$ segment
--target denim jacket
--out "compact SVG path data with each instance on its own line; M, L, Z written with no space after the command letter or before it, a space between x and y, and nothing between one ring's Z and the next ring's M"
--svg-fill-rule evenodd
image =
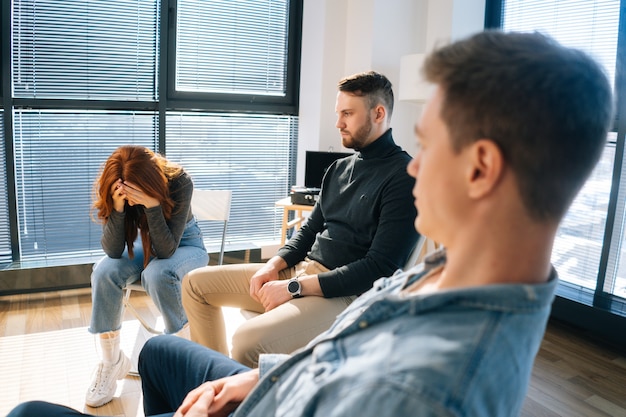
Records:
M235 416L356 416L360 417L403 416L515 416L519 414L525 397L534 359L542 340L557 282L554 269L547 283L536 285L493 285L449 290L420 295L401 293L402 289L435 268L445 263L445 250L428 257L425 263L405 272L398 271L394 276L378 280L372 289L353 302L337 319L330 329L290 357L283 355L263 355L260 359L261 381L235 412Z

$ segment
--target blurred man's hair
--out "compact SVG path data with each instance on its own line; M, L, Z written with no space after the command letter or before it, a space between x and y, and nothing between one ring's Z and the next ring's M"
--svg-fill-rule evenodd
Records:
M426 79L441 86L444 97L440 116L447 126L456 151L479 139L490 139L499 146L515 175L524 204L532 217L538 220L560 220L597 163L605 146L607 131L612 120L613 108L611 88L602 68L582 51L562 46L552 39L539 33L506 33L498 31L485 31L434 51L425 61L424 72Z

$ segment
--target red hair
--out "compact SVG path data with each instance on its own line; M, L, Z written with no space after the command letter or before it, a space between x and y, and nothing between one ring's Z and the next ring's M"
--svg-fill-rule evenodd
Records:
M169 193L169 180L180 175L182 168L170 162L165 158L142 146L127 145L120 147L114 151L104 164L99 177L94 184L94 199L93 208L97 213L98 222L106 223L114 209L111 190L115 182L119 179L136 184L148 195L159 200L166 220L170 220L175 204ZM125 203L125 238L128 249L129 257L133 259L133 244L139 231L141 235L142 243L144 250L144 267L148 264L151 254L151 244L146 215L140 206L131 206Z

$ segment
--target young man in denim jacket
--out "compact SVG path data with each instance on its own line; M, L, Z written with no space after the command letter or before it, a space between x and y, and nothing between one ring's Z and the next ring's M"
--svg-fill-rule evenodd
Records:
M420 149L407 170L417 180L413 192L418 213L415 228L447 248L430 256L422 266L377 281L372 289L353 302L327 331L291 356L261 355L260 368L252 370L206 348L178 338L158 337L146 343L140 361L146 415L176 412L176 416L227 415L235 409L234 416L512 416L520 413L536 353L544 333L558 277L549 260L559 222L601 155L612 113L611 89L600 67L580 51L564 48L542 35L484 32L435 51L425 62L424 75L437 86L416 128ZM54 405L30 402L15 410L15 416L41 412L55 416Z

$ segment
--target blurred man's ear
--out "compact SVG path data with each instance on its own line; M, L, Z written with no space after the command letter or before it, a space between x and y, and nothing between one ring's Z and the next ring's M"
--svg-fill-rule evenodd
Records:
M504 166L504 160L503 155L498 145L491 140L485 139L481 139L470 145L466 151L468 154L468 195L472 198L480 198L492 191L501 179L503 174Z

